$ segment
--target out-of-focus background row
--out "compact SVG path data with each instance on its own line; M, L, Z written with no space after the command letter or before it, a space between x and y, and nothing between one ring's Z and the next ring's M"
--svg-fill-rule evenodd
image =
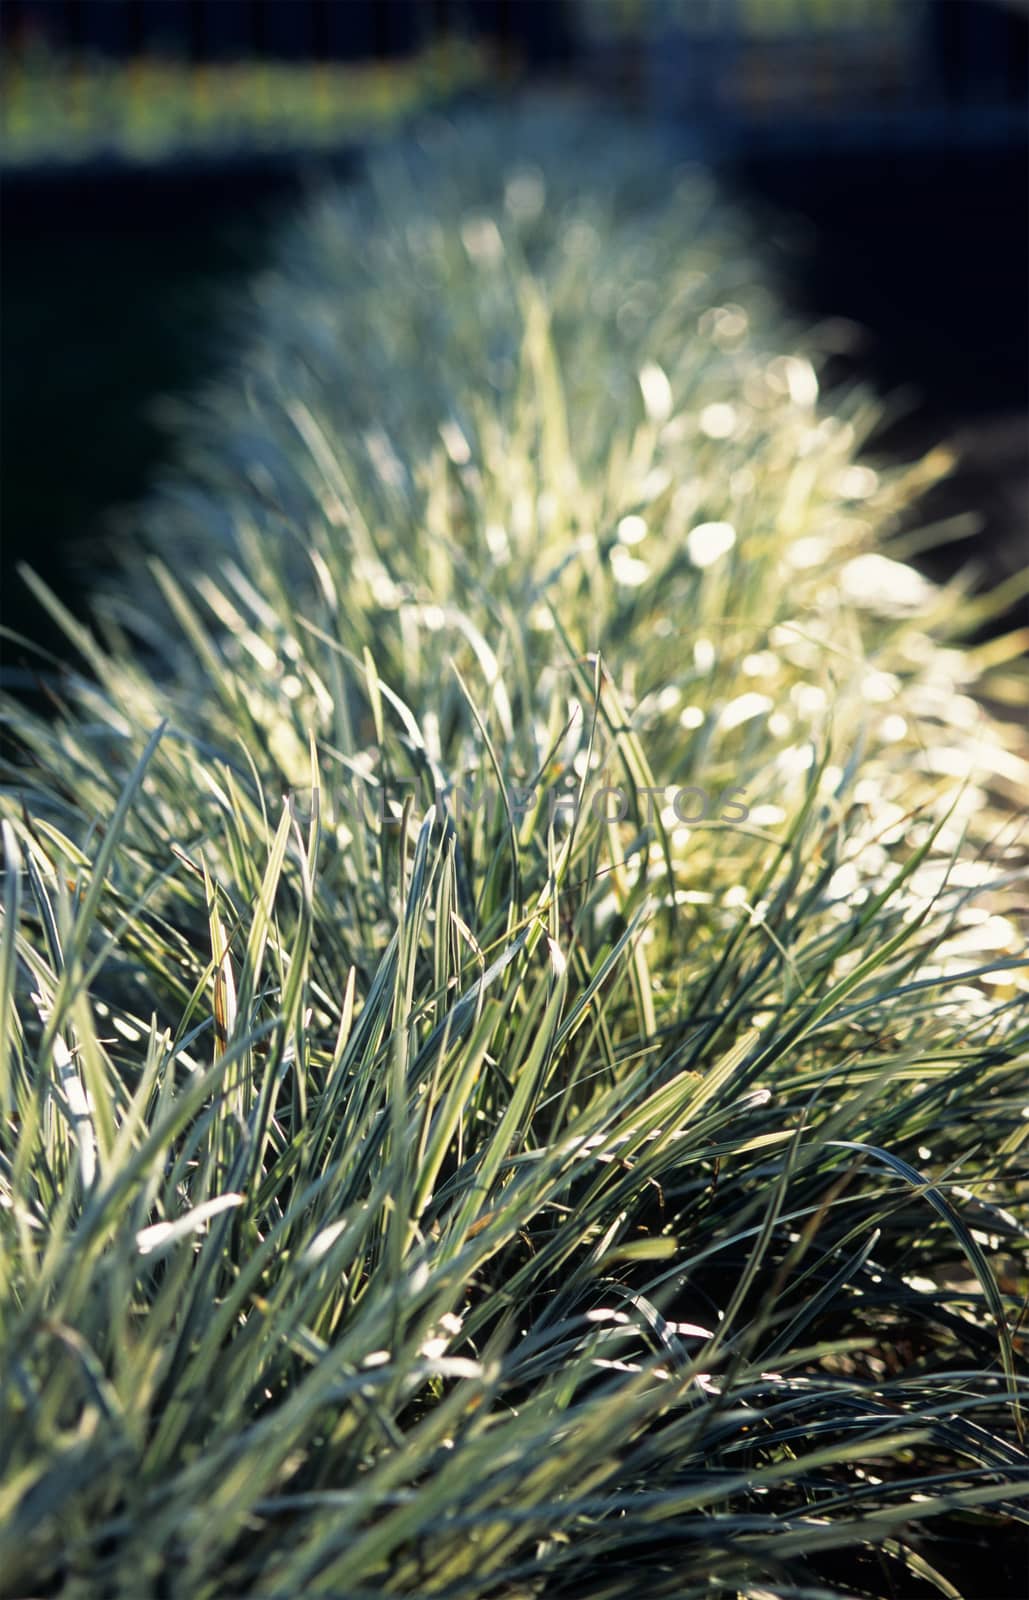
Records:
M349 132L363 133L425 101L497 74L568 69L654 113L689 117L699 142L720 155L761 138L785 150L827 137L837 144L983 142L1024 129L1026 74L1024 6L980 0L524 0L384 0L367 4L322 0L5 0L2 126L5 162L72 161L109 155L127 159L292 145L325 146Z
M354 173L368 145L422 112L544 85L555 93L592 94L655 125L680 154L709 161L744 195L768 224L780 280L800 317L840 319L841 360L899 398L876 448L901 455L945 437L957 440L967 464L930 509L935 516L981 507L983 527L940 552L941 571L974 554L995 578L1024 563L1029 467L1027 372L1029 2L1022 0L268 0L5 0L0 19L0 178L3 213L2 523L6 622L22 624L12 566L24 557L67 593L77 565L100 561L112 512L139 496L165 453L158 403L218 370L223 292L265 261L277 216L315 172Z

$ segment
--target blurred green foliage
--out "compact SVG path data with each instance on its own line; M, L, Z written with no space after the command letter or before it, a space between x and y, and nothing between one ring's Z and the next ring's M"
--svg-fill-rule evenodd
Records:
M129 160L286 147L323 147L380 130L481 80L484 69L482 54L471 42L443 39L413 60L368 64L253 62L194 64L154 57L119 63L97 59L73 62L39 49L4 58L0 78L0 162L75 161L110 154Z

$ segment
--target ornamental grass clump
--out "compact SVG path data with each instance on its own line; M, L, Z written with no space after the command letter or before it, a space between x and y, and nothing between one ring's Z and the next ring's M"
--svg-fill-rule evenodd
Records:
M912 504L944 460L877 472L860 456L877 410L862 392L819 394L819 339L799 340L763 287L745 224L696 171L673 169L630 135L539 111L531 121L468 120L376 161L365 183L312 201L240 312L236 364L179 419L176 470L149 504L121 578L74 617L41 590L80 663L54 674L46 717L11 704L4 800L2 1307L0 1587L8 1594L69 1597L476 1596L687 1597L993 1594L1017 1582L1026 1498L1027 976L1017 924L1026 764L1002 707L1019 695L1018 639L972 645L992 602L915 572Z

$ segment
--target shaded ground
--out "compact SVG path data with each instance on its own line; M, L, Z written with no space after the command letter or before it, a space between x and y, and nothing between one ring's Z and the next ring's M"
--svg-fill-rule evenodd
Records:
M51 644L56 636L14 572L26 560L70 602L103 560L110 513L139 499L166 455L166 443L155 414L161 396L187 393L217 370L223 351L222 300L264 260L277 209L298 184L294 168L228 164L218 167L165 167L133 172L101 166L79 173L36 172L4 177L2 192L4 254L2 275L0 453L4 623ZM9 642L3 648L4 677L15 682L32 657Z
M760 204L771 203L808 220L812 230L783 286L801 313L850 318L864 330L851 367L897 403L900 413L873 443L886 456L904 460L940 442L952 442L962 461L955 475L933 491L920 516L931 522L959 512L980 511L984 519L979 533L929 554L922 565L941 578L972 559L990 582L1025 568L1029 554L1029 214L1029 160L1023 148L913 150L747 160L740 169L744 187Z

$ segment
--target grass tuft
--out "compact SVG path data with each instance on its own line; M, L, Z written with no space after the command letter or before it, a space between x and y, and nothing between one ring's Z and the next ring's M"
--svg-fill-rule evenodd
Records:
M428 1596L727 1597L981 1594L983 1562L1019 1548L1026 1511L1026 965L1017 919L1026 761L1009 726L982 708L1018 695L1017 644L969 645L985 609L957 582L939 589L890 553L889 536L945 462L877 471L860 454L878 413L865 393L819 394L819 339L798 340L764 287L745 224L696 171L677 171L632 137L542 112L531 122L468 121L377 160L365 185L314 200L250 295L234 368L181 419L176 472L146 510L143 546L116 586L74 617L35 583L83 664L52 680L54 715L6 707L15 759L3 787L0 1558L3 1592L67 1597Z

